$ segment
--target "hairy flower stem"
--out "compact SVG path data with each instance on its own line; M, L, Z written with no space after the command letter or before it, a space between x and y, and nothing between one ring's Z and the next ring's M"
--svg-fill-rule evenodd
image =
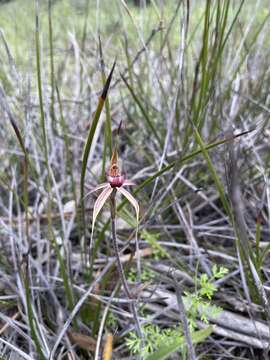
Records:
M130 300L134 300L134 299L129 289L127 281L124 272L119 253L120 254L117 242L116 231L116 224L115 226L116 218L116 203L115 198L116 192L115 188L111 195L110 200L111 210L112 232L112 240L116 259L118 271L120 278L126 297ZM143 338L143 336L139 321L138 313L136 308L135 301L130 302L130 309L133 314L134 317L136 330L138 337Z

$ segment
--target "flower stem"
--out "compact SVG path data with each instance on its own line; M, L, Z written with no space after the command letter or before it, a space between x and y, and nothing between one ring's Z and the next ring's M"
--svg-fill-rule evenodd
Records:
M120 257L120 252L118 246L116 234L116 224L115 226L116 218L116 202L115 200L116 190L114 190L111 195L110 200L111 209L112 231L112 240L116 259L118 271L120 278L126 297L130 300L134 300L130 304L130 309L133 314L134 317L136 330L138 337L142 339L143 337L142 331L140 326L138 314L135 303L135 300L131 293L129 289Z

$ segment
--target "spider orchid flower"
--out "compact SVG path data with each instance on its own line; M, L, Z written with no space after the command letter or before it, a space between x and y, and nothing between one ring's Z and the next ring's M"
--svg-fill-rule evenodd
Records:
M107 177L107 182L100 184L90 191L87 195L96 191L103 189L96 201L94 205L93 214L90 250L92 247L92 238L95 222L97 217L104 205L107 200L109 199L113 192L118 192L122 194L130 203L134 208L136 212L137 227L138 227L139 215L139 206L137 200L123 187L128 186L136 185L133 182L125 178L125 177L121 172L118 163L118 156L116 148L115 148L111 159L109 171Z

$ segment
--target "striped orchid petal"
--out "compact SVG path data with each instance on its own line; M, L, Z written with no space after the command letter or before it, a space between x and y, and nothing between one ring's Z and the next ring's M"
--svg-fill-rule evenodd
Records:
M125 180L123 184L123 186L132 186L136 185L133 181L127 180Z
M93 214L93 226L95 222L98 215L100 211L104 205L104 204L111 194L113 190L110 185L107 184L105 188L98 197L94 205Z
M132 204L136 211L136 215L137 223L139 222L139 206L137 200L126 190L122 187L117 188L117 190L124 196L125 196L128 201Z
M90 251L92 248L92 244L93 232L96 219L99 213L104 205L106 201L110 196L113 190L113 188L108 184L107 183L105 188L98 197L94 205L93 214L92 227L90 245ZM102 184L99 186L103 185L105 184Z
M86 198L88 196L92 193L96 191L104 188L110 184L107 183L103 183L98 185L87 193L84 198Z
M136 213L136 228L135 241L136 245L137 261L137 265L138 277L140 280L141 276L141 268L140 253L138 237L139 216L139 206L137 200L126 190L122 187L116 188L127 200L128 200L135 209Z

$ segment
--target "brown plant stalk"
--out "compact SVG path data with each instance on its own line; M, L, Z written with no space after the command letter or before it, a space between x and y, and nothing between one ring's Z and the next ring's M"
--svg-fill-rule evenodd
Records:
M121 261L120 257L120 253L117 241L116 228L116 202L115 198L116 194L116 189L114 189L111 195L110 200L111 215L112 231L112 241L116 259L117 267L120 279L126 296L130 301L131 299L130 308L131 312L133 313L137 335L141 338L143 338L142 330L141 329L140 325L139 318L135 302L136 301L132 295L129 288Z

